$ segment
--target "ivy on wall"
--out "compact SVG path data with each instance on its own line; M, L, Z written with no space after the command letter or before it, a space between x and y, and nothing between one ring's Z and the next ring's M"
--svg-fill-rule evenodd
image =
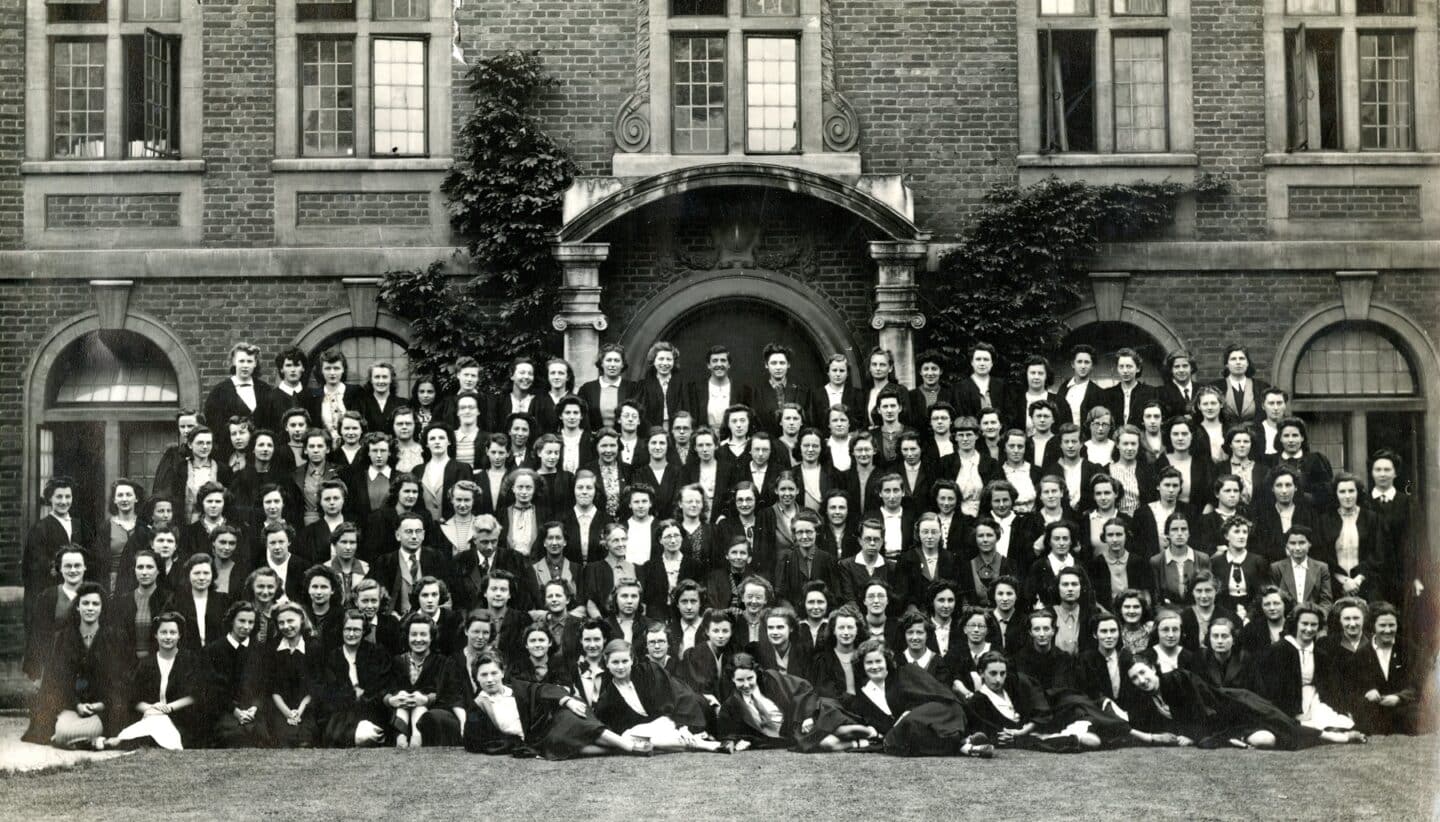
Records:
M936 272L921 276L919 292L928 321L921 343L936 350L960 368L947 369L953 376L968 373L967 350L982 340L996 346L1001 367L1020 377L1026 355L1052 352L1069 330L1061 319L1080 304L1085 293L1087 264L1095 257L1102 243L1140 240L1152 237L1173 222L1177 205L1183 196L1217 197L1228 189L1221 178L1201 174L1193 185L1172 182L1101 185L1051 178L1025 187L999 186L988 192L978 213L963 231L960 245L942 258Z
M576 174L576 166L560 145L542 128L534 113L537 103L557 82L545 72L538 52L511 50L477 63L468 74L473 107L460 130L455 160L441 186L448 200L450 224L468 245L463 259L436 262L423 270L387 272L380 286L380 299L386 308L412 325L414 339L408 354L413 370L449 380L454 361L461 355L474 356L482 364L482 384L503 385L508 362L521 354L543 359L557 346L551 320L558 309L559 267L551 255L550 239L560 223L563 196Z

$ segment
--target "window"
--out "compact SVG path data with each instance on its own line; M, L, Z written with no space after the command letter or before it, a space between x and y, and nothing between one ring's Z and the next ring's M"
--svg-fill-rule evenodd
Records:
M677 37L673 42L674 113L673 118L675 152L680 153L726 153L727 142L725 38L711 36Z
M105 34L81 38L62 36L48 38L50 69L49 122L50 126L49 156L59 160L104 159L116 156L133 159L179 159L182 155L181 10L178 0L124 0L125 22L102 20L110 30ZM117 72L121 91L118 109L111 110L107 101L109 72ZM111 44L119 39L118 65L110 64ZM66 5L81 9L81 3Z
M304 154L318 156L345 156L354 154L354 41L334 39L308 39L301 44L302 66L302 122Z
M379 363L389 363L396 371L392 392L398 397L408 399L411 394L411 381L410 366L407 349L403 342L385 334L355 333L350 335L328 340L312 352L312 361L329 348L338 348L346 358L350 381L360 385L367 381L370 367Z
M670 39L671 78L670 93L671 147L675 154L724 154L742 151L757 154L784 154L801 152L801 73L803 26L799 0L671 0L672 33ZM692 17L724 17L713 26L727 31L713 31L710 21L686 20ZM737 75L731 73L736 65L744 70Z
M298 124L289 117L279 118L276 151L280 158L417 158L449 154L449 71L435 64L450 57L451 21L448 16L432 18L433 0L371 0L361 4L314 1L296 2L294 15L277 16L277 60L293 60L299 69L296 86L278 89L281 108L298 113ZM446 105L430 105L432 94Z
M1407 150L1413 147L1411 91L1413 70L1412 34L1407 33L1361 32L1359 36L1360 122L1360 144L1362 149L1393 150Z
M1294 393L1296 397L1361 395L1378 396L1413 396L1417 394L1415 374L1407 356L1389 339L1374 327L1363 325L1335 327L1312 341L1301 356L1294 373Z
M57 159L72 158L103 158L105 154L105 94L106 48L104 40L59 40L52 47L52 153Z
M104 23L107 19L107 6L105 0L46 0L47 22L52 23L70 23L93 22Z
M1027 52L1020 65L1022 129L1021 151L1026 154L1156 154L1190 150L1190 77L1184 54L1189 48L1189 0L1019 0L1022 43L1034 44L1033 59Z
M423 40L378 38L372 42L374 93L373 101L374 135L373 146L376 154L419 156L426 152L426 44Z
M1416 35L1412 25L1414 0L1356 0L1354 7L1331 0L1284 0L1284 13L1291 18L1283 33L1285 97L1284 149L1290 152L1321 151L1410 151L1416 149ZM1361 27L1362 22L1372 24L1374 28Z

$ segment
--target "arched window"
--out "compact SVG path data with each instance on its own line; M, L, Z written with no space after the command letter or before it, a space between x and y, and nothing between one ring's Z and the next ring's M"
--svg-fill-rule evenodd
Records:
M103 521L108 483L121 476L137 481L149 492L162 453L176 439L174 419L180 397L179 380L168 356L154 341L130 330L91 331L70 342L57 357L45 380L44 409L38 432L38 489L55 475L69 475L77 481L77 514L95 523Z
M1140 356L1141 366L1140 383L1159 386L1163 380L1161 373L1166 352L1163 346L1149 333L1127 322L1094 322L1072 330L1062 342L1051 362L1052 385L1062 384L1072 376L1070 352L1075 345L1088 344L1096 350L1095 365L1091 377L1098 384L1107 388L1116 384L1115 352L1122 348L1132 348Z
M358 330L329 338L311 353L312 362L328 348L338 348L346 358L349 373L348 380L357 385L362 385L367 381L369 368L376 363L389 362L396 370L396 379L391 391L398 397L408 401L411 393L411 378L409 360L406 346L401 340L384 332L368 330Z
M1390 448L1405 457L1408 464L1414 467L1425 405L1413 359L1394 334L1380 324L1364 322L1344 322L1325 328L1305 345L1292 374L1292 409L1308 422L1310 446L1328 456L1336 466L1364 472L1366 455L1381 447Z

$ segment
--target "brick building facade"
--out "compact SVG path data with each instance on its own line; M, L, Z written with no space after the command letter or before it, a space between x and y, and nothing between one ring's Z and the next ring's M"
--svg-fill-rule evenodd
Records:
M876 341L899 352L905 380L913 330L923 324L913 278L949 247L988 186L1060 176L1109 183L1226 174L1232 192L1212 203L1187 204L1164 240L1111 247L1094 265L1093 296L1069 318L1073 341L1190 349L1213 379L1227 341L1244 341L1263 377L1288 389L1335 465L1359 469L1377 444L1402 448L1417 479L1433 479L1440 448L1440 357L1432 331L1440 325L1440 74L1435 0L352 0L0 0L0 422L0 584L16 583L19 546L45 476L76 472L92 501L119 475L146 476L180 406L195 406L225 372L228 345L247 338L269 353L295 343L311 351L342 342L358 360L401 356L408 329L376 307L375 280L387 269L423 266L454 248L438 186L466 111L464 62L508 48L538 48L560 85L543 104L542 118L580 166L556 252L566 269L565 311L556 319L578 371L590 370L596 344L615 339L638 351L665 336L694 351L725 332L723 310L799 343L802 373L840 350L857 366ZM1434 482L1423 485L1429 507L1440 502ZM126 395L91 388L128 384Z

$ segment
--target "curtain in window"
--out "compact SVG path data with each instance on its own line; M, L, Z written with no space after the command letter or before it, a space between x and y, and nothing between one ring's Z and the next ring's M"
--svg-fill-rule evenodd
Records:
M1312 105L1319 106L1311 91L1310 74L1315 63L1315 55L1307 48L1306 28L1302 23L1295 32L1293 47L1290 57L1289 87L1290 120L1289 151L1303 151L1310 147L1310 110Z
M1060 54L1054 47L1053 33L1047 29L1044 33L1045 49L1045 57L1044 68L1046 81L1044 85L1046 96L1043 102L1045 124L1044 151L1068 151L1069 147L1065 111L1065 92Z

